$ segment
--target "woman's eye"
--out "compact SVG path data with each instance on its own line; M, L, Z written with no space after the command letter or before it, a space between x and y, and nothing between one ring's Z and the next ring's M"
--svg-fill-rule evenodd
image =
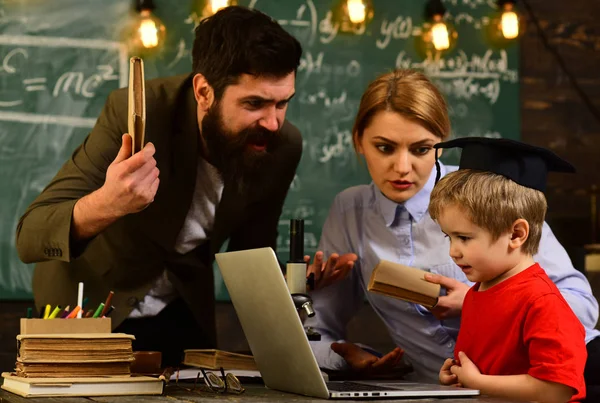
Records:
M420 155L424 155L428 153L431 149L431 147L420 147L414 150L415 154Z
M376 148L381 152L385 154L389 154L393 152L393 148L390 146L386 144L379 144L381 145L376 145Z

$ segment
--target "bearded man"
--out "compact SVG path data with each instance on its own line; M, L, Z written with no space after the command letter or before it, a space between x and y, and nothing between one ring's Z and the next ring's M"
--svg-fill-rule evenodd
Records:
M36 262L33 280L33 291L38 310L47 305L76 306L77 282L84 282L89 307L96 307L114 290L112 321L113 331L135 334L134 350L162 350L164 365L179 365L184 348L214 348L216 344L214 290L212 265L214 256L228 239L228 250L276 246L277 226L285 198L301 156L302 140L299 131L284 119L287 107L295 91L295 77L302 50L301 45L276 22L261 12L241 7L228 7L201 22L195 31L192 74L146 81L147 120L144 149L132 156L132 139L127 133L127 89L120 89L110 94L93 130L23 215L17 227L17 248L21 259L27 263Z

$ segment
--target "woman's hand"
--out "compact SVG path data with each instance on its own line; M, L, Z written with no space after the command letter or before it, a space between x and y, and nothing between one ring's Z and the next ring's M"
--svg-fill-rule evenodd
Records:
M369 375L377 373L378 374L389 372L395 368L400 362L404 352L401 348L397 347L383 357L378 357L372 354L353 343L332 343L331 348L332 350L343 357L353 370L361 372Z
M313 290L321 289L338 281L346 277L349 273L358 257L354 253L345 254L341 256L335 253L333 254L324 262L323 251L318 251L315 255L314 261L310 265L310 256L305 256L304 259L308 266L307 269L307 278L312 274L314 274L314 285Z

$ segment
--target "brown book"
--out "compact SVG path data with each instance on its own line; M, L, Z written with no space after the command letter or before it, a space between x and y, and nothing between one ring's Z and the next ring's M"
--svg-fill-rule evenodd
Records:
M373 270L368 286L369 291L400 299L406 301L423 305L428 308L432 308L437 302L440 292L440 285L431 283L425 280L424 276L427 272L420 269L388 261L381 260L377 266Z
M134 360L132 349L133 335L114 333L78 333L76 334L33 334L17 336L17 361L15 371L18 376L30 378L84 377L95 376L112 376L116 377L129 376L131 364Z
M4 381L1 388L8 391L24 397L36 396L40 397L81 396L141 395L158 395L162 394L163 388L163 381L156 378L141 376L114 378L116 377L56 378L25 378L17 376L12 373L2 373L2 377Z
M184 351L185 355L183 364L186 365L203 368L217 370L221 368L226 369L232 369L257 371L258 369L254 360L253 356L245 354L234 353L221 350L209 349L189 349Z
M37 362L55 363L60 362L70 363L91 362L133 362L132 341L134 336L125 334L113 333L98 333L82 334L41 334L17 335L17 361L30 363Z
M33 363L17 362L15 366L15 372L17 376L29 378L49 378L72 377L83 377L96 376L117 377L130 376L130 362L98 362L76 363Z

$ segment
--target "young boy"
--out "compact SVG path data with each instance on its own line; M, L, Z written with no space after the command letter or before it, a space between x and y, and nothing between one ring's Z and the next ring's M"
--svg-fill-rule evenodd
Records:
M460 329L455 350L455 359L447 359L439 372L440 383L479 389L485 394L530 401L551 402L579 401L585 397L584 369L587 358L584 329L557 288L532 257L538 248L547 207L544 193L547 171L575 172L573 167L549 151L506 139L463 138L436 145L436 148L463 147L459 170L447 175L435 185L428 210L450 241L450 256L470 280L476 283L468 292L464 300Z

